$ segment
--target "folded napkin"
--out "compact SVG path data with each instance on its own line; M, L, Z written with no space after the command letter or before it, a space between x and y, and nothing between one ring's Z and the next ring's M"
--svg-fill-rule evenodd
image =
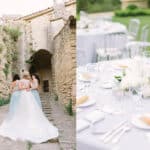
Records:
M76 105L78 106L86 102L89 98L88 96L84 96L80 97L80 98L76 100Z
M90 112L90 113L86 115L85 119L90 122L95 123L104 119L104 113L98 110L94 110L96 111Z
M89 122L86 121L82 119L77 119L76 124L77 122L76 127L76 131L79 132L85 129L86 129L90 126Z

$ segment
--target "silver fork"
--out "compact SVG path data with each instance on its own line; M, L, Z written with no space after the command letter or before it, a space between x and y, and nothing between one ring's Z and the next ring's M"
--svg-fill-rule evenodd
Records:
M107 143L112 141L110 140L114 139L112 138L118 135L119 133L120 135L120 133L124 128L126 125L127 124L123 124L120 128L116 129L111 135L104 139L104 143Z
M131 130L131 128L128 124L127 126L124 126L124 127L120 133L112 140L112 143L116 143L120 140L124 133L125 133Z
M123 121L120 123L111 130L107 132L101 137L100 136L100 140L104 141L104 140L112 134L114 133L112 132L114 132L123 126L126 122L127 121Z

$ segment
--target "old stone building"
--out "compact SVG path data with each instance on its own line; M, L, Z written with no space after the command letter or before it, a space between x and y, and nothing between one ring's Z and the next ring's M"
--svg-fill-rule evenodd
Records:
M3 19L6 26L10 26L10 25L20 29L21 33L22 33L17 43L18 61L16 68L16 72L22 73L23 70L28 70L32 73L35 73L39 75L41 81L41 85L40 92L49 92L58 97L64 105L68 102L71 98L75 104L75 94L73 94L75 89L75 69L76 65L75 44L75 22L76 8L76 4L75 0L71 0L66 2L63 6L59 8L51 7L32 14L14 19Z

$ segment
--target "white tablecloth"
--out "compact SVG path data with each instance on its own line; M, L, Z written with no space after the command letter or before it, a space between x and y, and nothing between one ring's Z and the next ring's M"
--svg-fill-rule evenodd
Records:
M98 80L92 80L92 82L89 87L88 82L85 82L81 81L79 75L81 72L85 72L85 71L87 67L84 66L77 69L77 97L81 97L83 95L87 95L92 99L96 100L96 104L88 107L83 107L79 109L81 109L77 114L77 121L78 119L82 119L84 120L86 115L91 112L95 110L98 107L108 106L117 109L121 110L125 113L117 114L110 114L106 113L105 115L105 119L95 124L95 129L97 129L101 131L107 131L120 122L124 120L128 120L130 124L131 122L132 115L150 112L150 99L143 99L142 102L142 109L137 109L137 104L138 104L136 100L139 98L137 95L128 94L121 100L112 89L105 89L100 87L99 81L112 80L114 77L114 75L119 73L119 71L114 68L115 64L121 63L128 65L130 65L130 60L116 60L114 61L104 62L92 64L88 66L89 70L93 71L92 70L92 68L96 70L94 74L93 75L95 74ZM146 137L146 133L150 133L150 130L145 130L139 129L135 127L131 124L132 129L128 132L123 135L118 143L113 145L109 143L105 144L98 138L102 135L98 134L94 134L92 133L92 129L90 127L80 132L77 132L77 150L135 150L149 150L150 148L150 140ZM78 126L78 121L77 124Z
M103 48L110 47L108 48L114 47L114 42L116 39L111 37L107 37L106 36L113 33L122 33L126 34L127 30L125 26L119 23L108 22L104 22L104 24L101 24L99 27L87 29L77 29L77 57L79 64L83 65L88 63L95 62L96 62L96 49L99 48ZM117 40L117 45L115 45L116 48L121 48L123 49L125 47L126 41L127 40L126 35L121 35ZM79 54L81 50L85 52L84 56ZM107 38L107 41L109 41L109 43L106 43L106 39Z

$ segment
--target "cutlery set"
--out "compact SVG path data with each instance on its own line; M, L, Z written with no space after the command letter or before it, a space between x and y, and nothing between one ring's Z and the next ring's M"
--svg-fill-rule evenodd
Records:
M114 143L112 144L118 143L122 136L127 132L131 130L131 127L127 121L124 121L120 123L112 129L108 131L103 135L100 137L100 140L104 142L105 143Z

